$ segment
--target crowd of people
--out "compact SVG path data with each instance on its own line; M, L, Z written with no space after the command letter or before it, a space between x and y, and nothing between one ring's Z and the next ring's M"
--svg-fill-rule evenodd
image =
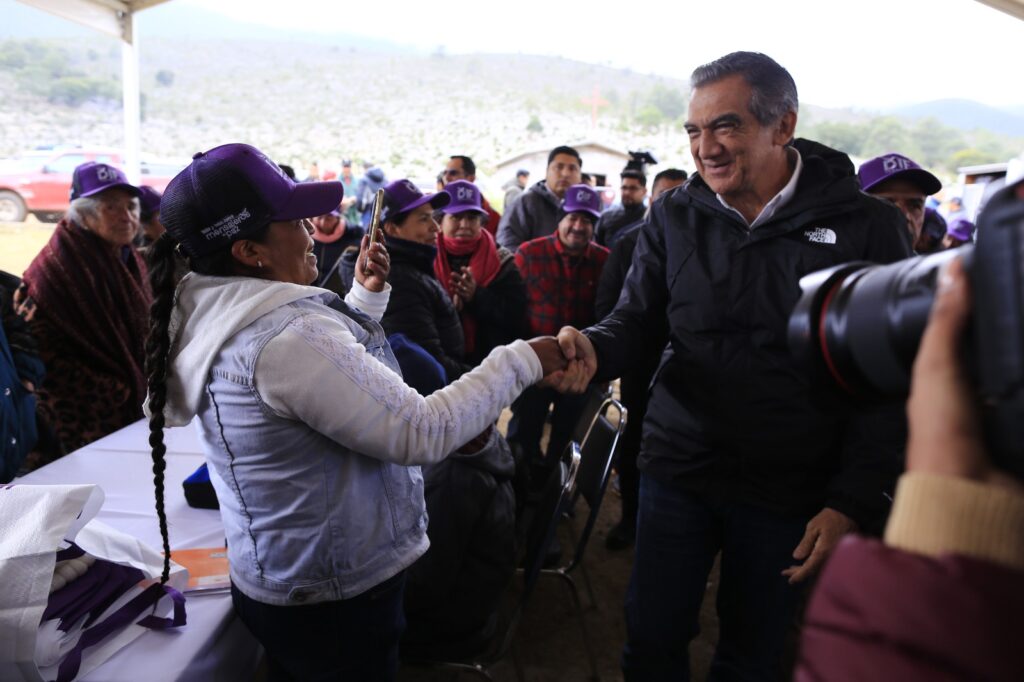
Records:
M367 163L360 179L344 159L340 178L324 177L315 163L303 181L249 145L229 144L198 154L163 194L130 184L119 169L92 161L75 169L69 210L23 276L0 278L0 373L4 394L2 483L144 417L150 416L160 529L169 554L163 496L163 428L197 422L214 478L228 540L235 609L265 648L273 675L282 679L393 679L400 649L470 653L493 633L498 599L514 573L520 500L564 451L593 391L617 379L631 418L616 460L622 500L621 518L605 539L609 550L636 549L625 609L627 637L621 663L627 680L689 679L689 651L711 567L720 555L719 639L711 669L712 679L782 679L792 667L785 654L813 577L846 535L884 536L891 547L844 545L836 553L862 566L878 560L900 571L898 551L916 552L917 572L967 543L916 545L908 509L954 487L965 498L991 491L1020 527L1020 487L976 475L970 491L931 464L941 439L924 440L934 420L924 405L950 386L914 391L909 455L904 405L859 405L819 397L786 348L787 324L803 275L851 260L886 263L972 242L975 226L963 215L942 216L929 204L942 182L897 150L854 167L846 153L796 136L797 87L786 70L766 55L738 51L694 70L686 125L697 173L665 168L650 180L642 167L622 169L619 204L609 209L583 177L583 157L568 144L550 150L545 177L529 186L525 170L507 182L500 214L476 185L476 161L463 153L443 160L436 193ZM833 679L825 647L838 645L837 613L858 596L836 559L811 606L797 673L800 679ZM1021 549L1002 554L969 548L1000 579L1024 568ZM368 233L376 191L385 193L379 241ZM942 356L932 329L918 366ZM512 405L507 434L496 429L498 414ZM944 338L963 325L961 300ZM947 288L963 297L963 275ZM875 670L870 651L859 665Z

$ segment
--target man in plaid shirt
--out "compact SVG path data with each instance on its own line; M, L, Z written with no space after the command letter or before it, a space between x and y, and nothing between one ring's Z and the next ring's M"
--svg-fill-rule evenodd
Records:
M514 256L526 285L528 325L531 335L556 335L563 326L585 327L597 321L595 313L595 296L602 269L610 253L607 249L593 242L595 224L600 214L601 201L597 192L586 184L568 187L562 205L562 213L556 233L523 243ZM560 394L552 389L533 387L526 390L512 406L513 415L508 429L508 441L519 443L534 462L542 456L540 442L549 407L554 404L551 435L547 453L557 457L568 443L576 423L587 401L587 394L578 395Z

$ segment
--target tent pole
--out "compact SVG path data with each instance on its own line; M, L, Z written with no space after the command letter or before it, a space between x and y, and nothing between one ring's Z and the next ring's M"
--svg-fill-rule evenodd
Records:
M139 184L141 180L140 161L140 129L141 125L140 102L139 63L137 36L135 29L135 16L131 10L120 15L122 26L122 68L124 128L124 170L129 181L134 184Z

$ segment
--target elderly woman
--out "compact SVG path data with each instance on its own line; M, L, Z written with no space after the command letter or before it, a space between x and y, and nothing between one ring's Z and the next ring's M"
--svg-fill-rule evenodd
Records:
M157 506L166 555L170 554L163 504L164 425L185 425L195 419L211 469L227 537L233 600L237 614L264 646L274 678L391 680L396 672L405 571L428 547L421 464L438 461L487 427L517 394L546 375L569 390L582 390L586 375L578 359L567 365L555 339L548 337L498 348L475 370L426 399L404 383L378 320L388 304L388 255L383 245L364 238L353 288L344 298L310 285L318 275L308 219L337 207L343 192L340 182L294 184L256 148L232 143L199 155L168 185L161 207L166 233L155 245L152 275L154 294L148 361L149 397ZM184 255L191 271L174 287L174 253Z
M442 365L450 382L456 380L472 366L466 362L463 333L458 314L448 293L435 276L434 263L437 256L440 227L433 216L433 211L447 205L452 198L446 193L424 194L409 180L399 179L386 186L383 225L387 247L392 259L389 281L394 290L381 323L388 334L401 333L424 349Z
M525 333L527 296L524 282L514 260L514 254L503 247L498 247L490 233L481 228L488 215L482 204L481 192L473 183L458 179L446 186L444 191L451 197L450 203L441 209L441 232L438 236L437 256L434 262L435 275L450 295L459 313L464 335L465 357L474 366L495 347L522 337Z
M39 411L56 433L65 452L77 449L142 417L141 404L145 394L144 349L151 299L144 260L132 247L140 222L139 190L128 183L122 171L103 163L87 162L74 170L70 207L47 244L26 270L18 298L19 310L28 323L47 369L45 381L38 388Z

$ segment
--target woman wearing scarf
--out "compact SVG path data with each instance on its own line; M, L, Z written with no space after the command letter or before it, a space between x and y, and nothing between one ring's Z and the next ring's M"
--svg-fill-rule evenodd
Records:
M466 180L457 180L446 186L444 191L452 198L450 203L441 209L443 213L434 270L438 280L444 285L459 312L464 334L465 358L473 365L477 364L494 348L522 337L524 333L527 299L525 285L514 261L514 254L503 247L498 247L491 234L482 228L488 213L483 209L479 188Z
M140 213L139 190L128 183L122 171L105 164L90 161L74 169L70 207L47 244L26 270L18 299L19 309L37 343L48 373L38 392L39 409L57 435L65 452L77 449L142 417L141 405L145 396L144 351L151 299L144 260L131 246L139 230Z
M445 193L424 194L408 179L399 179L385 186L385 203L382 220L386 246L391 258L391 267L388 280L393 290L381 323L388 336L400 333L423 348L444 368L448 382L453 382L472 367L465 360L463 334L458 315L446 290L433 274L437 250L439 226L433 216L433 211L449 203L450 197Z

